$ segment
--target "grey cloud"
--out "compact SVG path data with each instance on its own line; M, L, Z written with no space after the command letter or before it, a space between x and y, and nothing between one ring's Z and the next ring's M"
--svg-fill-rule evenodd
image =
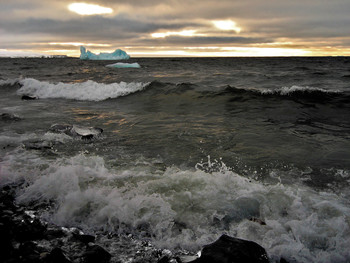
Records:
M159 29L167 29L169 30L180 29L187 26L194 26L195 24L174 23L162 24L141 22L136 20L130 19L123 15L113 18L107 18L98 16L84 17L75 20L61 21L49 19L29 19L25 21L21 21L9 23L2 23L1 28L9 32L22 34L41 33L75 37L79 38L90 39L102 38L103 39L110 39L130 37L136 34L144 34L153 32Z

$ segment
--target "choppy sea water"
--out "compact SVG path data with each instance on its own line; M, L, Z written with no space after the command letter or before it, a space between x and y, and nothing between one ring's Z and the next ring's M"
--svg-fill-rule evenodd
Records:
M17 118L0 118L0 184L26 181L26 186L18 192L17 201L23 204L36 203L50 204L51 209L41 213L43 219L65 227L78 227L89 233L97 230L119 233L131 233L141 240L149 240L158 247L196 251L203 245L214 241L223 233L254 241L265 247L272 261L283 257L293 262L350 262L350 173L350 57L330 58L135 58L127 62L140 64L141 68L109 68L106 61L83 61L71 58L57 59L32 58L28 59L0 59L0 114L8 113ZM103 129L103 133L88 140L49 128L55 124L69 125L80 128L97 127ZM20 100L24 94L38 99Z

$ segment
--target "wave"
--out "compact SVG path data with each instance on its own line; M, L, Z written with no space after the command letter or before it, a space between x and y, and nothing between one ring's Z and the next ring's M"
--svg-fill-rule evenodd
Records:
M195 98L204 98L212 97L212 98L225 96L229 98L230 101L248 101L252 99L261 100L269 99L286 100L293 100L299 103L305 103L309 102L316 103L327 103L329 102L342 105L350 103L350 93L345 91L324 89L315 87L303 86L287 86L275 89L259 88L246 88L227 86L223 88L218 87L216 90L206 90L196 84L190 83L183 83L175 84L155 81L150 83L144 91L153 95L170 95L189 94Z
M218 233L225 233L257 242L267 249L272 261L276 261L282 256L289 261L306 262L331 262L336 258L338 262L347 262L350 258L350 253L348 249L350 209L346 198L335 194L314 191L306 186L295 184L289 186L281 184L269 185L245 178L232 171L222 164L221 168L209 173L201 169L191 170L182 170L176 167L168 167L164 172L154 173L131 168L120 170L114 170L108 167L103 158L99 156L88 156L81 154L68 158L59 158L49 163L38 156L22 154L15 157L8 154L2 163L2 176L0 183L10 180L23 180L28 183L18 194L17 201L23 204L55 202L57 206L46 214L46 219L63 226L77 226L85 230L95 230L102 229L119 233L125 232L149 238L157 245L173 248L178 247L192 250L217 238ZM197 167L213 166L212 161ZM265 225L258 224L254 218L263 220ZM38 169L39 165L46 168Z
M16 79L0 79L0 86L8 86L8 85L12 86L18 83L19 82L19 78L14 78Z
M85 101L102 101L107 99L116 98L128 95L144 89L149 83L134 82L128 83L124 82L107 84L94 82L90 80L79 83L50 83L45 81L41 81L31 78L26 78L18 81L22 87L16 93L20 95L27 95L39 98L61 98L78 100Z
M244 101L252 99L268 99L289 100L293 100L298 103L306 103L310 102L323 104L324 103L329 103L343 105L350 103L350 93L345 91L335 90L329 90L315 87L303 86L297 86L283 87L275 89L242 88L238 88L229 86L225 89L213 95L221 96L224 95L230 95L232 100L239 100Z

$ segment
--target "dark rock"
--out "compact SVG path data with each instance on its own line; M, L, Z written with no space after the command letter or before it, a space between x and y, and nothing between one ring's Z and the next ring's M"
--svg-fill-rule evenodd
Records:
M250 221L255 222L261 225L266 225L266 222L259 218L257 218L253 217L249 219Z
M168 257L167 255L162 257L156 262L159 263L169 263L170 261L169 255Z
M31 240L36 240L41 239L45 237L46 227L37 219L32 220L24 219L20 222L20 223L16 225L16 228L14 228L14 238L20 242L23 242Z
M43 258L43 262L46 263L71 263L71 262L66 256L63 250L59 248L54 248L49 254L44 257Z
M281 258L280 261L280 263L290 263L288 261L283 258Z
M8 113L3 113L0 115L0 119L3 121L7 122L14 121L18 121L22 119L18 116L14 114Z
M39 262L40 260L40 248L33 242L31 240L20 245L18 251L19 256L21 260L21 262L32 263Z
M23 95L21 99L24 100L35 100L38 98L36 97L27 95Z
M83 262L86 263L105 263L109 262L111 258L111 254L101 247L102 246L94 245L92 246L88 247L83 255Z
M53 143L49 141L46 141L38 139L33 139L22 142L26 149L38 150L51 149L53 147Z
M202 250L200 258L197 259L191 262L194 263L248 263L268 263L269 261L265 249L256 243L251 241L244 240L228 236L229 235L222 235L218 240L211 244L205 246Z
M59 229L47 229L46 234L45 232L46 239L51 240L56 238L60 238L65 236L66 235L63 230Z
M73 238L87 245L87 244L91 242L95 242L95 237L91 235L87 235L83 234L84 235L78 234L73 233Z

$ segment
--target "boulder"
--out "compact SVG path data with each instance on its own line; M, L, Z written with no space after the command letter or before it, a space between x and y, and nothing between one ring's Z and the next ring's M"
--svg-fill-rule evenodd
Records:
M111 254L105 250L105 249L98 245L92 245L87 248L83 255L83 262L86 263L107 263L109 262L111 258Z
M57 247L56 246L50 253L44 257L42 261L45 263L71 263L71 262L66 256L63 250Z
M267 254L264 248L254 242L236 238L226 235L222 235L218 240L211 244L204 246L201 252L201 256L195 260L190 263L248 263L267 263L269 262Z

